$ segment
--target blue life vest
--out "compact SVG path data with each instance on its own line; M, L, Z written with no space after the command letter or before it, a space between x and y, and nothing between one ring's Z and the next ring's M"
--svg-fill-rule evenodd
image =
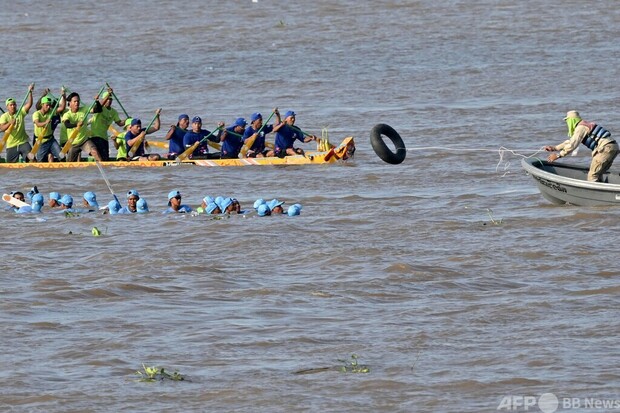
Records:
M603 127L592 122L588 122L583 120L577 124L582 125L587 127L589 129L589 133L582 139L582 143L592 151L597 147L601 140L606 139L611 139L611 133Z

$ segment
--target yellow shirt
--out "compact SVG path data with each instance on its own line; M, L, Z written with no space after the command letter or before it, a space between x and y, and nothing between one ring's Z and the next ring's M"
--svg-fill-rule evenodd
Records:
M68 120L72 124L76 124L80 121L84 121L88 114L88 107L81 106L77 112L73 112L70 110L63 114L61 120L63 123ZM74 137L72 144L74 146L80 146L90 138L91 134L89 127L85 122L80 129ZM70 139L77 127L72 128L67 128L67 135Z
M117 156L116 158L117 160L122 158L127 159L128 156L126 144L125 137L126 132L123 132L116 136L116 142L118 146L117 152Z
M109 126L114 122L120 122L119 113L113 108L108 108L104 106L102 108L102 112L93 114L91 125L92 136L99 137L107 139L107 131Z
M41 127L34 124L34 133L37 138L41 137L52 136L51 123L43 127ZM47 114L43 114L40 110L35 112L33 115L33 121L40 122L44 122L50 119L52 114L51 108Z
M8 124L13 118L17 119L13 129L9 135L7 141L6 147L9 148L15 147L29 141L25 128L24 123L25 117L27 113L23 107L20 112L15 114L16 115L11 115L7 112L0 116L0 124Z

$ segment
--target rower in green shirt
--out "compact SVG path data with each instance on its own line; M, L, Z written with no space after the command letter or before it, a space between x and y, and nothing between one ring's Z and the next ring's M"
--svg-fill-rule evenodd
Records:
M91 126L92 141L96 146L100 156L104 161L110 160L109 153L109 144L107 136L108 129L112 123L116 123L118 126L123 127L125 122L120 119L117 110L111 107L113 100L113 90L110 88L100 96L99 101L101 108L101 112L93 114ZM115 137L110 138L115 140Z
M96 146L91 139L91 131L88 124L82 125L88 115L88 107L80 106L80 95L73 91L67 98L69 105L69 111L64 113L61 120L67 128L67 136L72 137L75 128L82 124L75 137L67 154L67 162L75 162L80 160L80 155L82 151L86 152L97 160L102 161ZM97 111L96 104L94 110Z
M7 112L0 116L0 132L5 132L12 125L14 125L8 137L6 144L6 163L17 163L21 154L22 159L26 160L28 155L32 148L29 142L29 138L25 130L24 121L33 103L32 92L34 89L34 84L30 84L25 102L23 106L19 112L14 98L8 98L6 101Z

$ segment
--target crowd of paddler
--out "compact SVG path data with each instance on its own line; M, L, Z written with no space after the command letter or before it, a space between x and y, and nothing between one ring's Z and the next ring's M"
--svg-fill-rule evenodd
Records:
M126 195L126 206L122 206L117 196L113 193L113 199L103 206L99 205L96 194L90 190L84 193L81 201L75 202L73 196L66 194L62 195L58 192L50 192L47 205L53 211L69 213L82 213L97 212L114 215L119 214L150 213L147 201L134 189L130 189ZM236 198L217 196L219 197L206 196L201 200L201 204L195 210L182 202L182 196L180 191L174 190L168 193L168 208L162 213L185 213L197 215L201 214L216 215L245 214L250 211L242 210L239 202ZM17 213L41 213L45 203L45 199L36 186L25 194L19 190L3 195L3 199L9 204L7 208ZM302 206L298 204L291 205L286 212L282 206L286 203L275 198L270 201L266 201L261 198L254 202L253 207L258 216L264 216L284 214L291 216L300 215Z
M86 106L77 92L70 92L63 85L57 97L46 88L36 103L32 119L34 127L32 144L25 127L26 118L33 104L34 84L29 85L27 93L18 108L15 98L6 98L6 110L0 117L0 131L3 135L0 141L0 154L6 146L6 162L32 162L81 161L83 152L98 161L115 160L110 158L110 139L116 149L116 160L205 159L249 157L290 156L304 153L303 149L293 147L296 140L303 142L317 141L319 150L329 150L332 146L327 141L305 132L295 125L296 112L288 111L282 116L276 107L264 123L262 114L258 112L251 114L249 122L243 117L238 117L228 126L220 121L212 131L203 128L202 118L185 114L178 115L176 123L171 125L165 137L168 142L168 152L164 154L151 153L146 136L160 130L161 109L157 109L147 126L143 128L141 119L131 117L120 102L113 89L106 83ZM125 115L123 119L112 105L115 100ZM266 141L265 136L271 133L275 135L273 145ZM216 148L217 152L210 152L209 146ZM59 128L59 140L54 134ZM268 123L275 116L274 124ZM116 130L114 124L124 130Z

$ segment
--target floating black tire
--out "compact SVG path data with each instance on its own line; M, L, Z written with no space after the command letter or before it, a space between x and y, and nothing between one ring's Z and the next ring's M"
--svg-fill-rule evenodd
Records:
M377 124L372 129L370 135L370 141L373 149L380 158L387 163L394 164L399 164L403 162L406 156L406 149L403 141L397 131L387 124ZM396 150L394 153L382 138L384 136L390 139Z

